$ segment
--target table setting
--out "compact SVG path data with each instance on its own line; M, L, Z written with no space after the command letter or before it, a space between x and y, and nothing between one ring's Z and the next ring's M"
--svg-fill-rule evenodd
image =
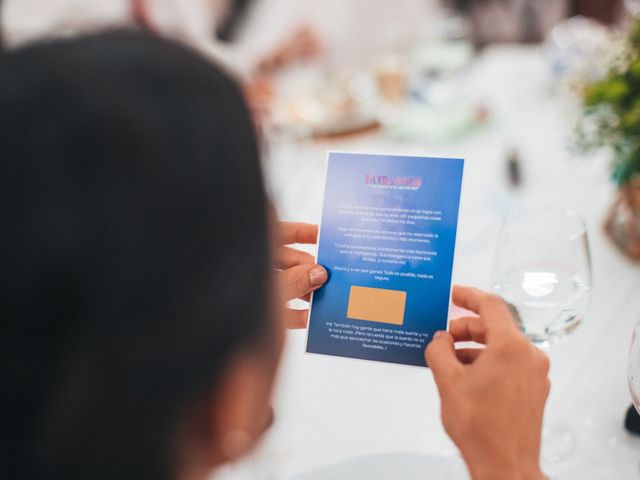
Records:
M550 356L552 389L546 410L542 452L542 468L551 478L640 479L640 437L624 429L624 419L632 400L628 384L640 399L640 356L633 326L640 316L640 265L634 260L633 239L623 226L616 209L633 207L634 172L621 172L617 156L606 148L586 148L579 131L594 112L583 110L606 102L607 67L592 58L603 46L626 41L621 33L605 34L600 26L573 19L559 26L542 45L496 44L475 52L457 29L430 53L428 41L408 52L381 55L369 70L346 72L321 68L295 72L281 81L289 95L277 102L275 120L266 127L264 168L273 202L282 220L320 223L327 151L380 152L462 158L466 159L452 283L498 292L509 304L523 332ZM460 455L440 424L438 393L429 369L305 354L305 331L289 331L274 401L275 420L263 443L247 460L217 473L224 480L259 478L309 480L314 479L469 478Z

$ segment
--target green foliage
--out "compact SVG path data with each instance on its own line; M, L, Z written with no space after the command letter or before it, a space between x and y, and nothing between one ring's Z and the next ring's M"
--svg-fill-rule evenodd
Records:
M612 67L604 78L585 87L583 94L585 117L578 129L578 147L584 151L605 147L612 151L614 159L612 167L613 180L620 185L624 185L632 178L640 174L640 20L635 21L627 38L627 43L623 57Z

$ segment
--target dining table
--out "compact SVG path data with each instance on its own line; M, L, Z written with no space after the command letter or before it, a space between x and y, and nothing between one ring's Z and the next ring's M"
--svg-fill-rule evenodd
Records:
M634 323L640 315L640 267L617 250L603 230L604 219L618 192L609 173L610 154L605 151L585 155L574 147L576 124L580 116L579 99L551 68L544 45L501 44L487 47L477 54L464 73L469 96L482 101L489 113L486 121L469 133L447 140L426 138L400 139L384 127L350 136L331 138L268 138L263 161L268 192L282 220L320 223L328 150L465 158L465 164L452 283L492 290L492 268L501 222L511 212L544 209L570 210L584 218L588 233L593 275L589 307L579 328L546 351L551 361L550 379L552 386L545 414L545 424L561 425L572 431L573 453L566 458L542 461L543 470L553 479L631 480L640 478L640 438L624 430L624 418L631 401L627 380L628 350ZM292 330L288 332L273 398L274 421L257 448L248 457L213 474L219 480L302 479L469 479L460 454L441 424L439 395L430 369L425 368L310 354L305 353L306 330ZM520 182L510 182L508 159L517 151ZM315 247L302 246L313 253Z

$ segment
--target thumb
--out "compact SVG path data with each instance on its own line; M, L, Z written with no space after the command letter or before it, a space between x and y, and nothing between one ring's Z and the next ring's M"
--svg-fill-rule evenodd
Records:
M301 264L279 272L283 282L283 289L286 301L302 297L319 288L327 281L328 275L326 270L321 266L313 264Z
M427 364L431 369L439 389L441 389L442 385L450 380L462 372L464 368L463 364L458 359L455 350L453 337L447 332L443 331L438 331L434 336L433 340L430 342L425 351L425 357Z

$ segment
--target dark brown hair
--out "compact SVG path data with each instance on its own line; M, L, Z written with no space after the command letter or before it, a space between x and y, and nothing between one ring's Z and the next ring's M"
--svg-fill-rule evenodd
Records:
M0 211L3 225L0 246L0 477L4 479L169 479L174 477L173 438L179 416L203 395L211 392L231 353L264 334L268 307L268 245L266 203L253 124L238 87L219 69L184 47L142 34L115 32L33 46L4 55L0 63Z

